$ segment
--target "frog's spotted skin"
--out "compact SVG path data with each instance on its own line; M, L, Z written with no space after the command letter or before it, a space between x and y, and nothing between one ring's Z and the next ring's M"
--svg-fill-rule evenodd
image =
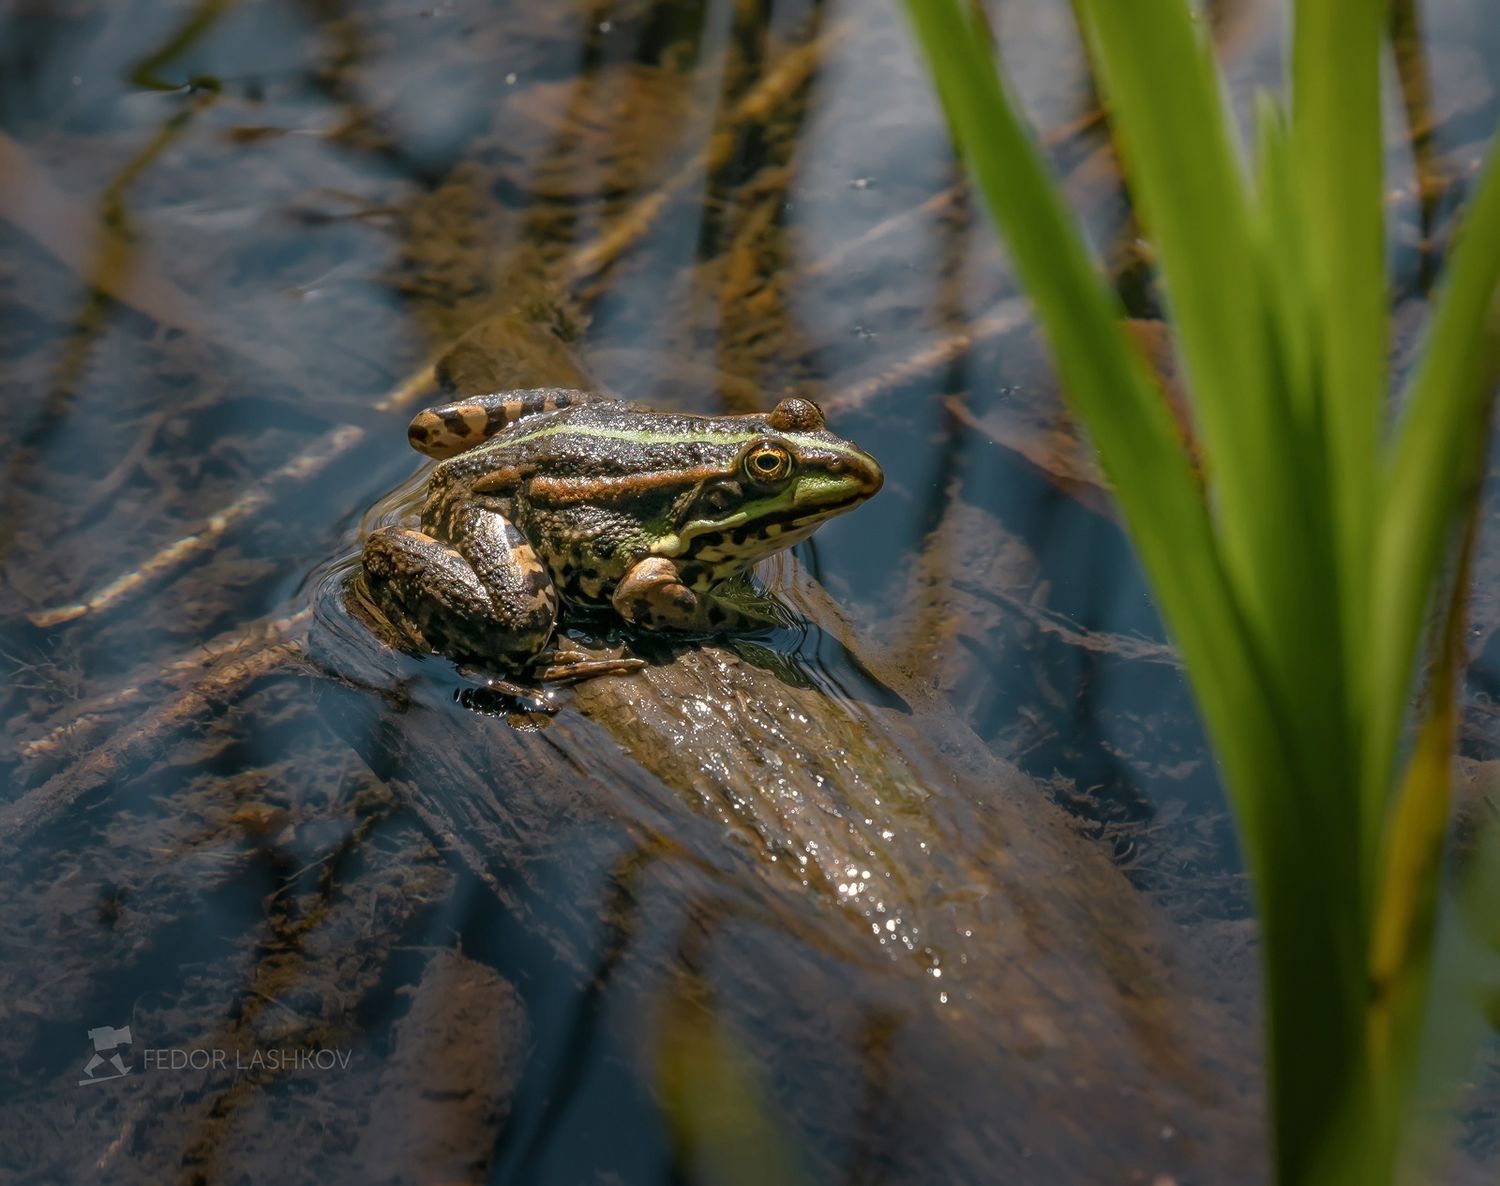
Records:
M805 538L829 518L851 509L878 491L884 478L870 455L826 430L820 410L804 399L786 399L767 415L711 417L664 413L579 392L542 389L468 399L420 413L411 426L412 442L421 451L443 458L430 476L420 531L387 527L370 535L363 559L371 587L389 616L433 649L523 666L546 648L561 604L611 609L638 627L704 632L761 628L776 620L772 606L756 594L745 576L757 561Z
M413 448L433 458L446 459L489 440L521 417L596 401L602 398L591 393L568 389L540 388L477 396L421 411L408 426L408 438Z

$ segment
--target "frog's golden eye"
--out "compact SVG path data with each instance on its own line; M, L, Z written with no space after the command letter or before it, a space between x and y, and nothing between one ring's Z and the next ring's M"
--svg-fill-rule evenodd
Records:
M779 481L790 474L793 462L790 454L784 447L769 443L755 446L745 455L742 465L746 476L751 480L758 483L766 483Z

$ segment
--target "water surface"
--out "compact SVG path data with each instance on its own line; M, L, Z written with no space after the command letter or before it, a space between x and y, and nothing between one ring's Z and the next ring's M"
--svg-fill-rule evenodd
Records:
M743 413L801 391L885 466L886 491L768 570L774 583L810 573L848 610L857 646L816 620L765 641L761 661L870 720L900 705L860 661L861 647L929 683L984 752L1015 763L1128 878L1134 909L1164 918L1220 971L1211 991L1229 1028L1251 1024L1251 915L1226 808L1186 690L1131 552L1067 415L1003 254L964 185L898 11L882 2L526 3L58 2L0 6L0 640L5 811L0 1163L11 1181L414 1180L419 1172L514 1183L734 1181L816 1172L851 1182L1025 1179L1029 1148L989 1148L891 1068L921 1063L904 1010L957 1008L937 978L894 989L860 948L827 947L681 899L649 834L706 853L713 814L671 792L600 723L568 716L523 735L453 699L462 679L441 659L395 661L389 686L332 687L358 622L308 648L315 599L345 574L373 517L421 477L403 425L426 396L412 377L475 323L521 309L542 338L567 339L597 384L668 408ZM1432 268L1495 120L1500 30L1483 3L1441 0L1404 11L1406 69L1389 71L1390 221L1400 367L1424 315ZM1092 240L1149 342L1161 309L1064 3L992 5L1001 50ZM539 837L531 864L470 863L395 784L392 753L439 739L462 757L503 744L547 769L610 770L610 780L513 822ZM1236 105L1280 77L1280 13L1249 0L1211 6ZM1468 757L1500 757L1493 704L1500 665L1492 555L1476 591ZM694 927L768 967L802 942L786 1002L735 996ZM946 1073L982 1115L989 1069L954 1049L925 1063L927 1091ZM1466 1125L1472 1156L1494 1158L1492 1090ZM1058 1146L1090 1116L1036 1116L1038 1148ZM484 768L496 801L527 802L517 769ZM1165 1130L1120 1151L1121 1166L1149 1169ZM688 1106L700 1090L726 1101L727 1134ZM843 981L856 1010L796 1009ZM866 1092L841 1098L815 1088L840 1074ZM112 1048L132 1074L107 1083Z

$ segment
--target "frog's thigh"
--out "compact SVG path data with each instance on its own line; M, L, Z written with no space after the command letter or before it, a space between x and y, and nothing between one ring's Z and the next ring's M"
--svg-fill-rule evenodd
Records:
M489 593L495 619L509 634L539 637L539 650L551 633L558 614L558 595L548 572L525 535L497 511L470 505L457 511L451 524L457 550Z
M387 615L437 650L456 646L471 650L491 612L490 596L466 561L438 541L418 531L397 527L384 527L372 533L366 541L362 560L371 590Z
M649 629L673 629L696 632L742 631L761 629L773 623L744 611L738 606L715 599L711 594L698 594L682 582L673 561L662 557L650 557L637 563L616 588L611 600L615 608L628 623Z
M545 647L555 621L556 603L549 584L546 593L518 598L498 597L467 558L434 538L407 528L385 527L371 534L364 547L363 564L375 596L387 613L433 648L518 662L529 658ZM493 574L498 565L492 561L486 568ZM518 577L516 583L524 587L525 577Z

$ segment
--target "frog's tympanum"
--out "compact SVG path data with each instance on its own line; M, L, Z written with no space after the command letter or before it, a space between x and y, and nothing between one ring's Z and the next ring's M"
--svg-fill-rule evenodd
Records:
M709 633L761 629L778 621L768 598L758 593L747 575L756 562L809 536L819 525L877 493L884 477L873 457L827 430L820 410L806 399L785 398L768 414L714 417L659 412L582 391L539 388L471 398L420 413L408 429L413 447L440 460L429 480L420 529L389 525L370 534L362 557L369 587L386 615L415 639L448 655L493 661L515 671L539 659L553 634L561 604L584 609L611 609L636 628Z

